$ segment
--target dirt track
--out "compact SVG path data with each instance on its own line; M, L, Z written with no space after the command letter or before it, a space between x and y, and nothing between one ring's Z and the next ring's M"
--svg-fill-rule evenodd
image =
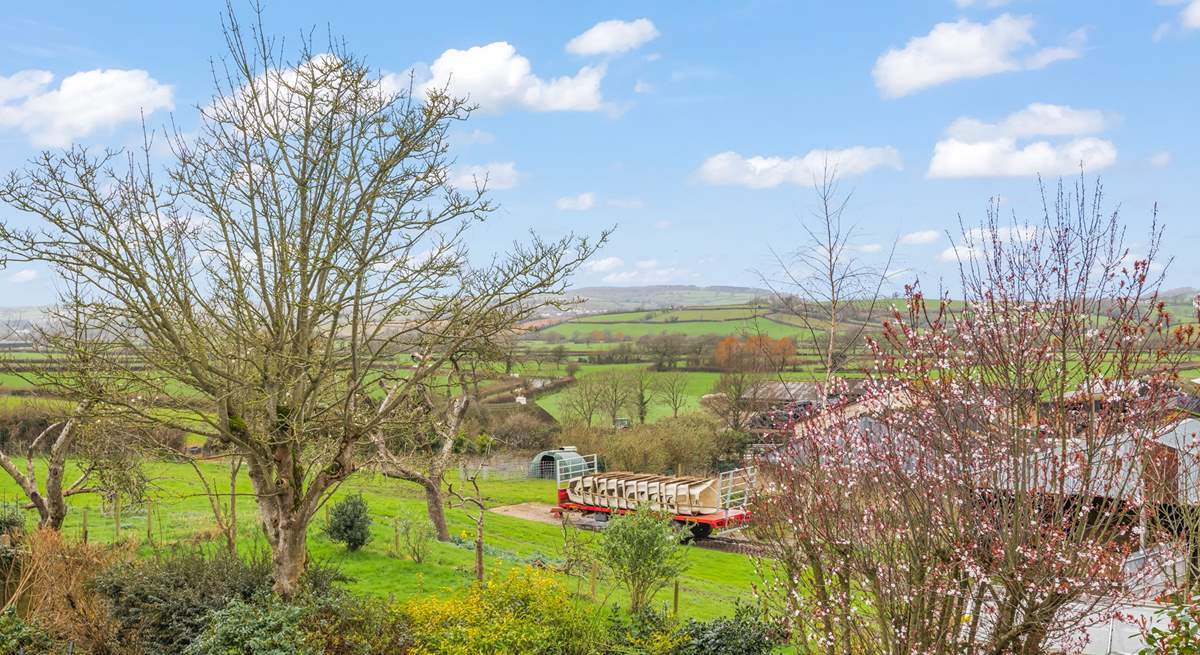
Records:
M531 502L526 502L513 505L491 508L490 512L548 524L556 525L560 523L559 519L553 516L550 511L553 506L547 503Z

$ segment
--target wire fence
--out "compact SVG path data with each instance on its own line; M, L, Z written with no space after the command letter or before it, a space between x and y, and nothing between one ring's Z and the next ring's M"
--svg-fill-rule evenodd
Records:
M461 461L458 466L459 479L464 479L478 472L478 480L516 480L525 479L537 476L531 475L532 468L528 459L511 459L507 460L479 461Z

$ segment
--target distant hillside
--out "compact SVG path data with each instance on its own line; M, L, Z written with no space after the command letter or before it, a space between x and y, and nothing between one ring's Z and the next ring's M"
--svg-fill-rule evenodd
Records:
M31 329L44 321L45 317L45 307L29 306L31 307L0 307L0 341L22 340L27 339Z
M690 307L741 304L768 297L771 293L763 288L727 286L657 285L633 287L583 287L570 290L568 295L581 299L581 303L573 307L572 313L589 313L677 307Z
M1168 289L1160 292L1160 297L1169 301L1173 302L1190 303L1200 291L1192 287L1181 287L1179 288Z

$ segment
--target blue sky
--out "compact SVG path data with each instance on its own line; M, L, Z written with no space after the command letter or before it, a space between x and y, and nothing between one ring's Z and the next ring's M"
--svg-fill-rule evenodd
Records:
M828 155L840 163L846 188L855 192L846 218L858 224L864 259L880 258L897 239L896 264L929 285L954 272L945 231L981 219L990 196L999 195L1020 216L1035 219L1039 203L1035 172L1053 180L1085 163L1089 180L1101 175L1111 206L1120 206L1135 255L1156 202L1167 233L1171 286L1200 285L1200 211L1200 1L1047 2L942 0L919 3L511 3L281 2L265 1L267 29L286 38L326 25L385 75L415 71L420 80L450 78L482 108L454 137L459 176L488 170L500 212L472 238L475 251L487 255L534 229L548 236L618 227L609 247L576 279L576 284L757 284L759 271L770 272L770 249L785 250L801 243L797 224L812 208L811 167ZM0 26L0 170L10 170L43 148L72 144L126 146L136 142L139 107L154 127L172 119L187 129L211 94L209 58L221 55L220 2L47 2L10 5ZM36 266L15 264L0 272L1 306L49 303L54 297L54 276ZM5 220L26 220L1 207Z

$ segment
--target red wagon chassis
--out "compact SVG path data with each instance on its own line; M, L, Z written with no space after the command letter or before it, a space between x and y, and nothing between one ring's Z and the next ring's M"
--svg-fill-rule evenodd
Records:
M672 517L675 522L691 527L693 534L699 538L707 536L713 532L744 527L750 520L750 512L744 509L731 509L724 511L710 514L690 515L679 514ZM565 511L588 513L610 514L614 513L621 514L637 511L632 509L612 509L605 507L578 503L568 500L566 489L559 489L558 494L558 505L551 509L552 514L557 517Z
M646 502L670 512L676 523L690 530L693 539L703 539L718 531L741 529L749 523L750 514L746 507L757 476L753 467L721 472L714 478L672 477L620 472L600 473L596 455L577 456L572 448L569 453L574 456L555 462L557 505L550 510L554 516L561 517L563 512L576 512L604 517L637 511L637 504ZM575 483L584 483L589 478L605 490L598 493L590 485L580 484L577 493L572 493Z

